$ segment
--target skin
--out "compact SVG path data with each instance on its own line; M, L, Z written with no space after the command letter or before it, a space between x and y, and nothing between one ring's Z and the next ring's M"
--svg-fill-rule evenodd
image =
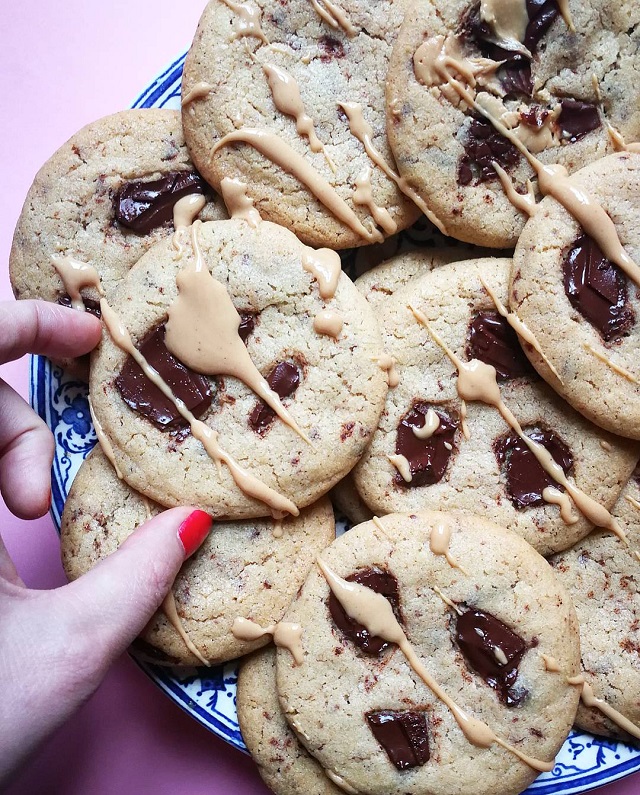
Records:
M47 736L60 726L96 689L111 665L137 636L160 605L187 556L177 530L194 509L187 507L168 510L142 525L115 553L77 581L55 590L39 591L26 589L0 539L0 737L0 788ZM50 473L55 443L48 428L15 391L0 379L0 491L8 508L19 518L30 519L45 515L51 503ZM32 352L56 358L79 356L93 349L100 337L100 322L90 315L36 300L0 304L0 364Z

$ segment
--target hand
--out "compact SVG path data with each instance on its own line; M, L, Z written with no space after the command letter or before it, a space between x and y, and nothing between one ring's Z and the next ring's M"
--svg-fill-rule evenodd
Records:
M25 587L0 540L0 786L29 754L94 692L109 667L141 631L162 602L184 560L198 548L210 530L211 518L192 508L177 508L161 513L136 530L117 551L77 581L52 591L31 591ZM0 381L0 492L11 512L22 518L34 518L46 514L51 502L50 473L55 443L47 427L6 383ZM0 363L16 359L29 352L59 358L78 356L90 351L100 340L101 322L88 314L44 302L24 301L0 304Z

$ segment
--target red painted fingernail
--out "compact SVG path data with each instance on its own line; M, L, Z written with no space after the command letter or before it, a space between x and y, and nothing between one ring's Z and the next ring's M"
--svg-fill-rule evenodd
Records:
M204 511L196 510L189 515L178 528L178 537L185 551L185 558L190 557L201 545L208 535L211 529L213 521L212 517Z

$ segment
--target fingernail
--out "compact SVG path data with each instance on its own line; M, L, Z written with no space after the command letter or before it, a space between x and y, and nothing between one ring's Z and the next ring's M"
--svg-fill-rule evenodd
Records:
M213 521L212 517L204 511L196 510L189 515L178 528L178 537L185 551L185 558L190 557L201 545L208 535L211 529Z

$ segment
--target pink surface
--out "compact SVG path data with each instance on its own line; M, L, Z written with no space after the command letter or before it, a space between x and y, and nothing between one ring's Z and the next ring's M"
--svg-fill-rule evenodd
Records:
M60 3L35 2L4 4L3 46L0 50L0 73L3 79L0 214L0 257L7 262L14 227L26 193L39 166L77 129L96 118L127 107L143 87L176 55L190 43L203 3L183 3L166 0L114 0L104 3L70 0ZM255 795L268 792L249 760L198 725L171 702L125 657L114 667L95 696L41 750L7 791L12 795L51 793L105 795L112 793L208 793L212 795ZM0 504L0 528L7 547L27 585L48 589L64 583L57 538L49 517L35 522L19 522ZM27 397L27 365L25 360L0 367L1 376ZM640 789L640 774L629 780L598 790L604 795L635 795ZM6 268L0 271L0 299L9 300L11 295Z

